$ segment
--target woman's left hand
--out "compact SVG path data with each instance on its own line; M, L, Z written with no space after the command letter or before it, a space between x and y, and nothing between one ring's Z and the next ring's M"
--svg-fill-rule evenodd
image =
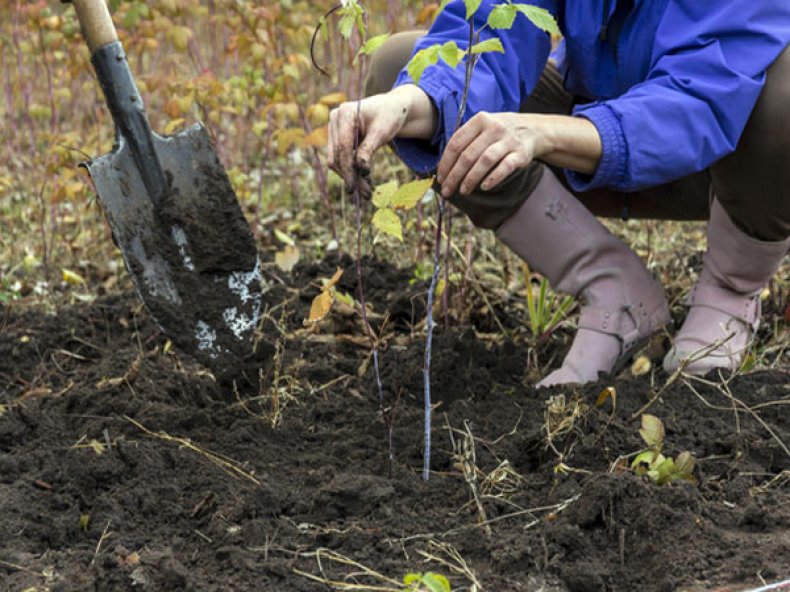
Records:
M475 115L452 136L445 149L437 170L437 180L441 185L443 197L450 197L458 193L468 195L479 187L484 190L492 189L518 169L527 167L532 161L550 151L546 135L537 128L527 124L528 115L516 113L490 113L482 112Z

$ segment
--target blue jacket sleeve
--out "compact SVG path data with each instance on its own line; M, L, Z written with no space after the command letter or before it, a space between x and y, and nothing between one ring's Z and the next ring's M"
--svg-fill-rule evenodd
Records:
M481 35L481 41L497 35L501 40L506 53L491 52L482 55L475 68L463 121L467 121L477 112L517 112L520 105L532 91L542 72L550 52L550 37L535 27L522 15L518 15L511 30L493 31L487 28ZM426 141L399 138L394 141L395 150L403 161L417 173L428 174L437 167L440 155L453 132L463 92L465 72L464 63L453 69L441 63L424 70L418 86L427 93L438 110L438 125L434 138ZM414 51L449 41L455 41L461 49L468 47L468 22L465 18L465 6L463 0L453 0L437 18L427 35L419 40ZM474 18L476 30L484 25L495 2L491 0L484 0ZM404 68L394 86L414 83ZM555 0L541 0L533 3L555 12Z
M568 180L576 191L608 187L627 192L665 183L705 169L734 150L764 85L766 70L787 45L790 22L787 8L779 6L785 1L728 0L724 2L701 2L697 0L675 0L670 2L657 31L651 68L647 79L617 98L577 107L574 113L592 121L599 131L603 144L603 156L595 176L587 176L567 171Z

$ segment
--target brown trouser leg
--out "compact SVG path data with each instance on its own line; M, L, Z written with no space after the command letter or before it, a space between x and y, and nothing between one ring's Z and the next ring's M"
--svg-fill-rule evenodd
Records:
M682 220L704 220L708 219L711 184L717 197L736 224L753 237L769 241L782 240L790 236L790 48L787 48L769 70L765 88L749 121L736 151L702 172L653 188L628 194L610 190L597 190L576 195L594 214L601 216ZM540 178L544 165L536 163L518 172L490 191L479 190L466 197L452 198L451 202L467 214L478 227L494 229L515 212L529 196ZM367 96L388 91L407 62L416 41L425 32L410 31L393 35L372 57L365 91ZM573 98L563 87L561 77L553 64L549 62L532 94L521 107L521 112L570 114Z

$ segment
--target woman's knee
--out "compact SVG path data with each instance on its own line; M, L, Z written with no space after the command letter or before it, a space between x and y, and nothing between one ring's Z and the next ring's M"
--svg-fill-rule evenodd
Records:
M365 83L365 96L371 96L389 91L394 84L400 72L407 64L416 43L419 38L425 35L425 31L414 30L397 33L388 38L371 56L369 66L368 73Z
M712 167L713 187L719 201L734 221L746 232L756 238L769 241L783 240L790 235L790 142L790 45L768 70L764 88L752 113L735 152Z

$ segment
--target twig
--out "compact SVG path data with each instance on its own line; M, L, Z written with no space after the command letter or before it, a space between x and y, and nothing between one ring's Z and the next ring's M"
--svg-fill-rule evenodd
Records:
M125 415L125 419L145 433L150 436L164 441L176 443L203 456L211 462L219 467L228 474L236 478L242 478L250 481L260 486L261 482L250 473L240 468L238 462L231 459L204 449L194 444L187 438L174 437L164 432L153 432L135 420Z
M91 561L91 565L95 565L94 564L100 552L103 542L113 534L109 532L109 528L111 524L111 520L108 521L97 543L93 557Z

